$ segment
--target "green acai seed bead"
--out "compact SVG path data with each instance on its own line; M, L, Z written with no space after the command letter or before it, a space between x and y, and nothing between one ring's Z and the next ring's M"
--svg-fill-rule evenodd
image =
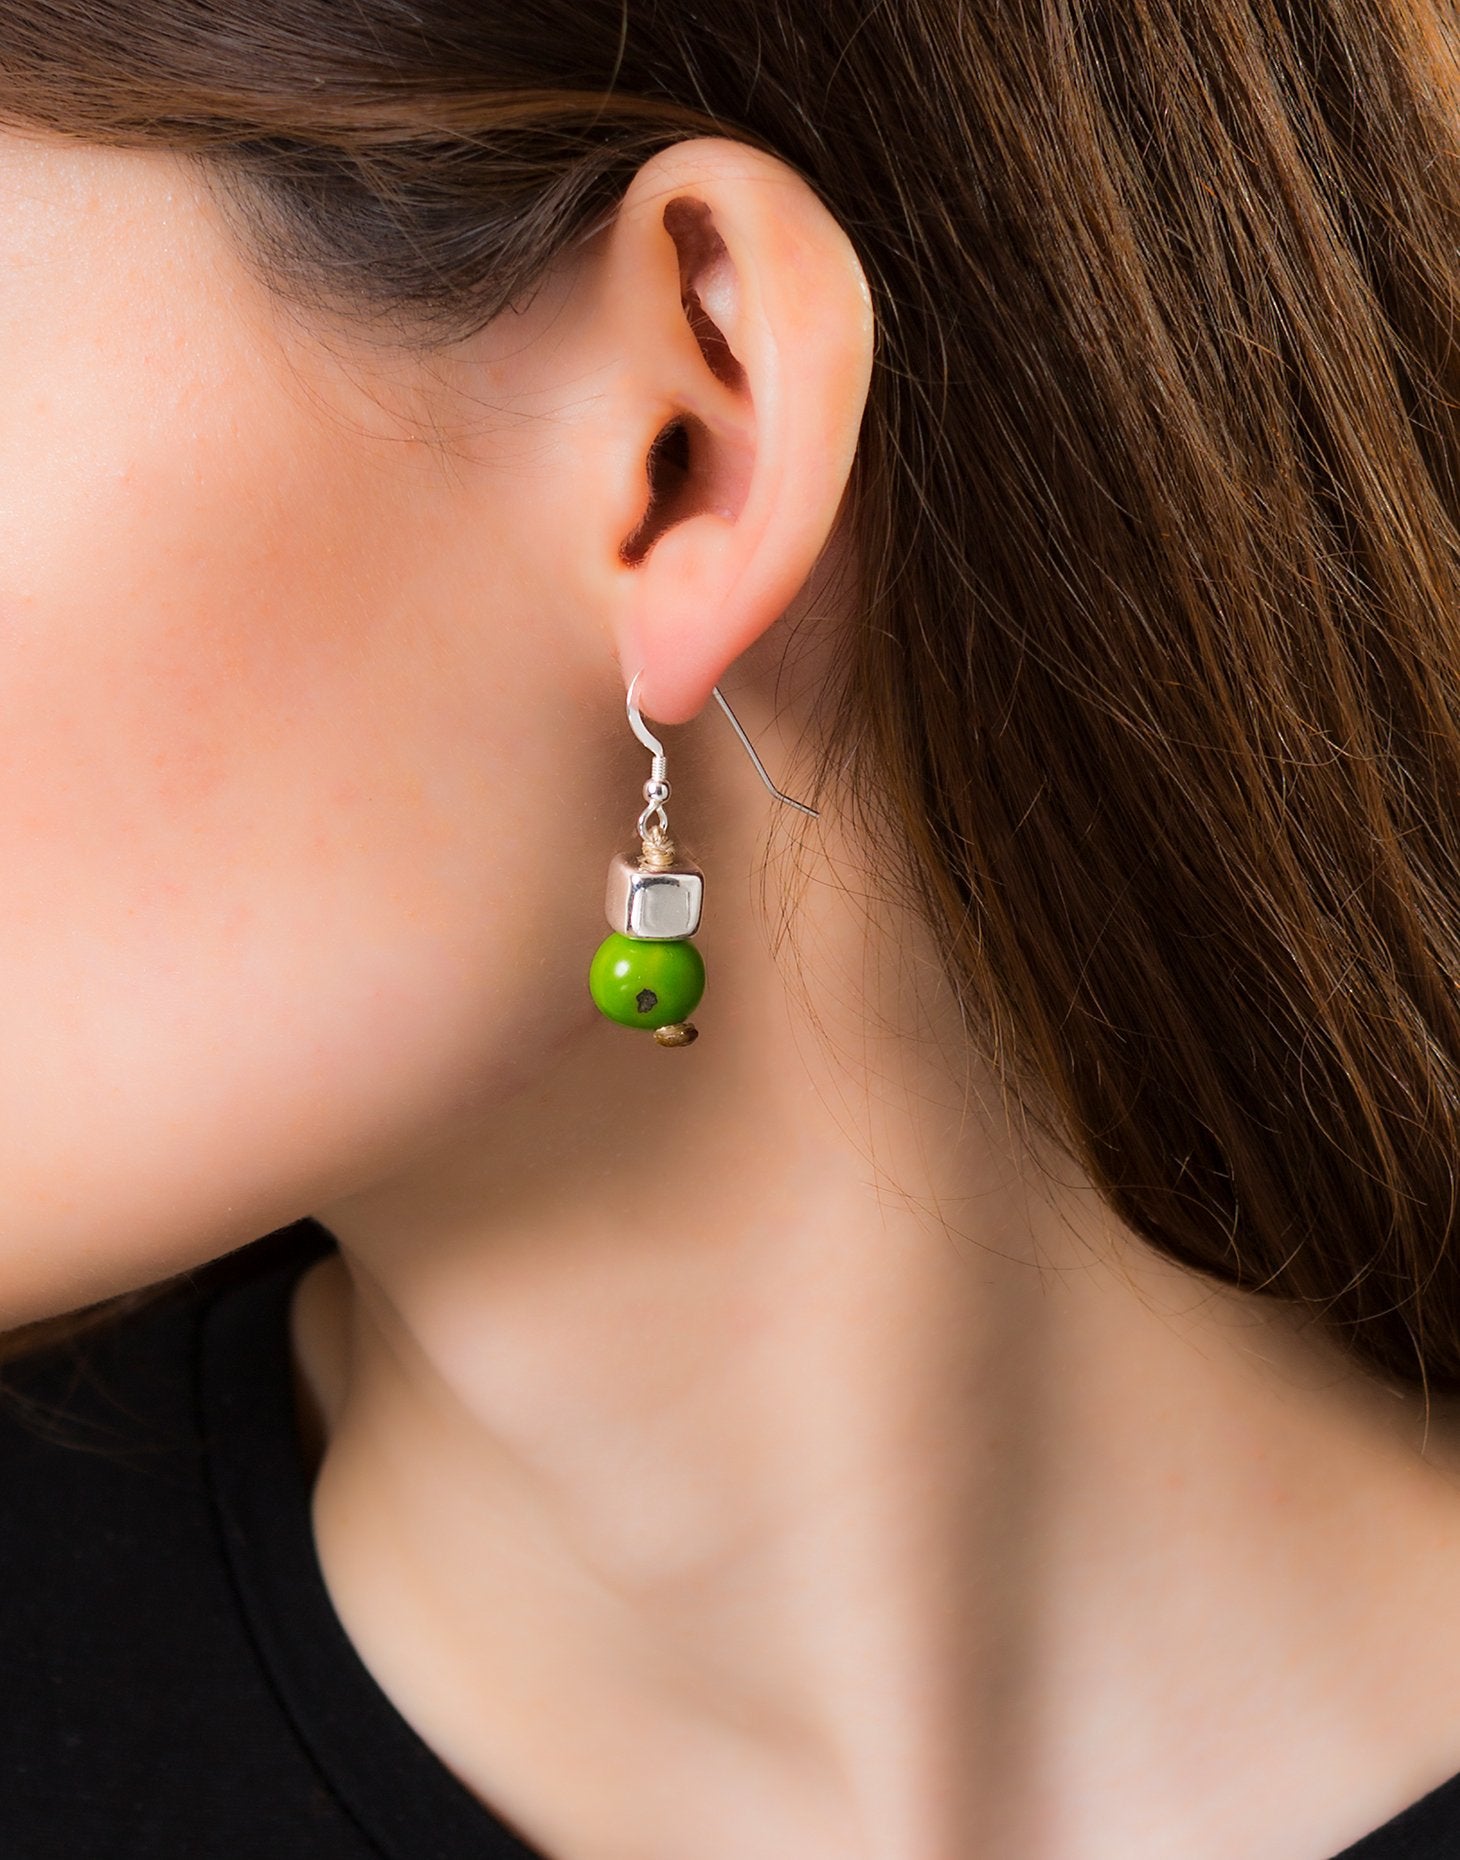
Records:
M591 960L588 981L593 1000L603 1014L619 1024L653 1029L685 1019L699 1003L705 986L705 965L698 947L688 939L643 939L612 932L603 940Z

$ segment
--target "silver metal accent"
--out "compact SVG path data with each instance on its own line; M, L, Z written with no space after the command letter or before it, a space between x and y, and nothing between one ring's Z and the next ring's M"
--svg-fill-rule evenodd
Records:
M612 929L630 937L654 940L674 940L692 936L699 926L703 897L703 873L694 863L683 859L667 871L640 867L621 853L614 855L609 868L605 900L606 917Z

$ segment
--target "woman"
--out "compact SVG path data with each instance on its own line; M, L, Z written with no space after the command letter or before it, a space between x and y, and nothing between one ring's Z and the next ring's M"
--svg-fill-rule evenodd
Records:
M0 817L5 1018L0 1277L5 1366L0 1852L20 1856L548 1856L552 1860L1408 1860L1460 1853L1460 1229L1460 431L1460 117L1449 8L1408 0L725 0L712 11L576 0L8 0L0 17Z

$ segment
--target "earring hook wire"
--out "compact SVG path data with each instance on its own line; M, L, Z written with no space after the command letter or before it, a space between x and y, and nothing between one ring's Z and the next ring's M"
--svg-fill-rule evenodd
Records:
M776 799L815 818L819 818L819 810L786 794L774 784L754 746L719 687L714 685L711 691L728 718L762 782ZM642 669L635 673L628 688L626 703L629 724L637 738L655 759L655 769L662 771L665 755L662 743L645 725L638 707L634 701L634 691L642 674Z

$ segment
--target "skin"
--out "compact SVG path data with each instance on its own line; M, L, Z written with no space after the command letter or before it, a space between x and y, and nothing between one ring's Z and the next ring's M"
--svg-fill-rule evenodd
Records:
M154 1279L314 1212L341 1244L299 1283L290 1324L320 1563L344 1626L388 1695L455 1773L553 1860L969 1860L1320 1860L1390 1817L1460 1764L1460 1512L1454 1415L1358 1374L1289 1313L1203 1284L1138 1244L1068 1165L1036 1152L967 1055L931 949L828 803L818 824L774 807L708 695L717 679L788 791L838 642L839 521L874 340L865 285L843 233L788 169L722 141L691 140L645 164L613 225L480 336L424 359L297 315L256 280L200 178L167 153L117 153L7 132L0 149L0 960L9 978L0 1134L0 1320L17 1323ZM707 872L701 1039L676 1052L600 1019L585 991L609 855L629 846L647 761L622 712L635 669L644 714L667 738L673 827ZM694 469L631 567L618 548L644 516L649 445L676 413L698 422ZM681 263L740 366L715 373L683 315ZM791 945L773 933L797 869Z

